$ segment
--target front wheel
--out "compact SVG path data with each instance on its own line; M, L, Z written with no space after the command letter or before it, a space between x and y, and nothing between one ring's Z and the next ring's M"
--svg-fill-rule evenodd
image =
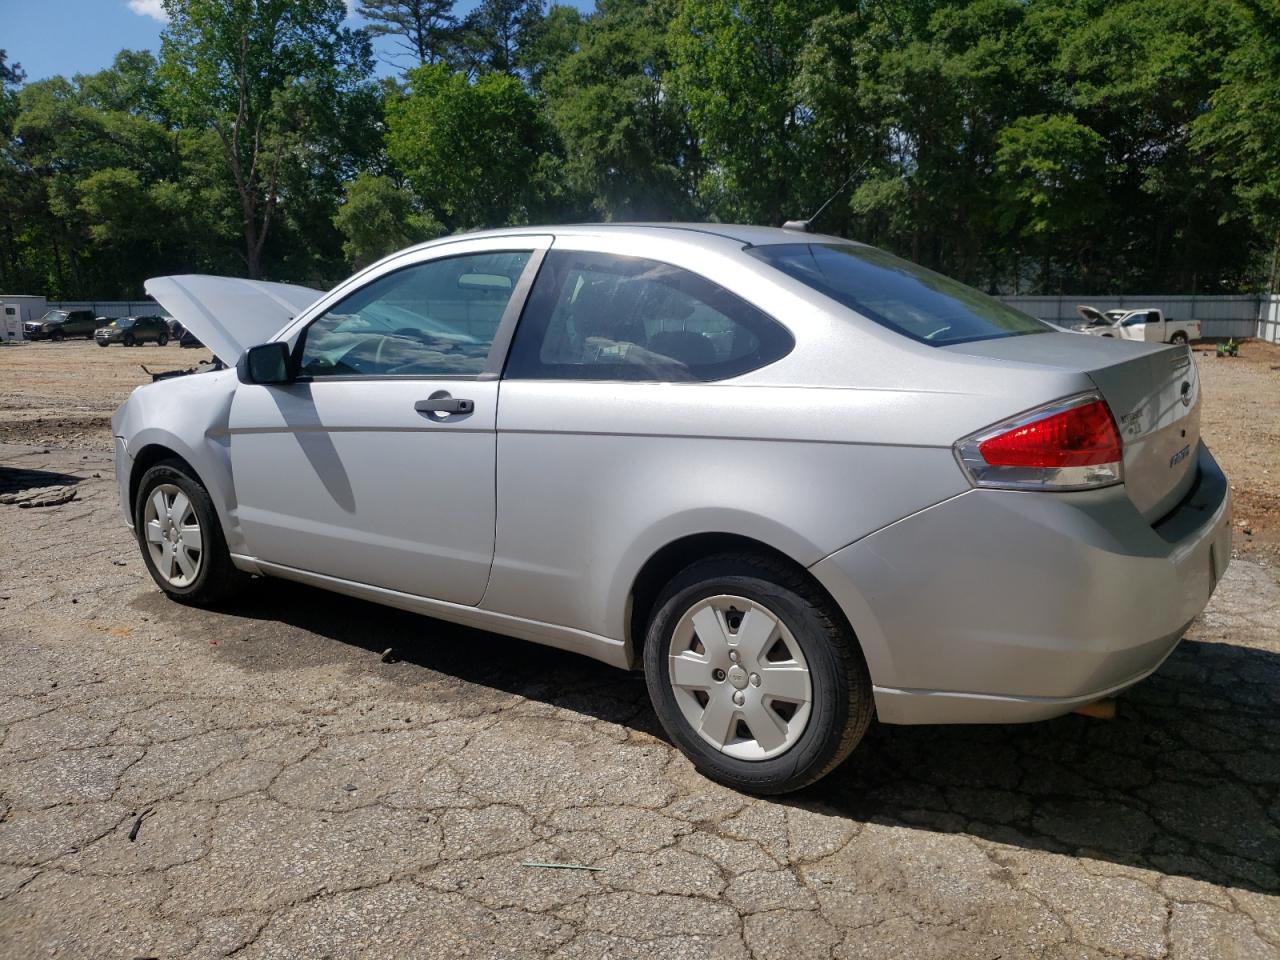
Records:
M96 341L100 347L104 348L109 346L109 342L104 340Z
M131 347L135 345L136 341L132 334L127 334L122 339L123 346L127 347Z
M747 554L726 554L699 561L678 574L660 595L646 635L644 662L649 693L661 723L672 740L706 776L734 788L763 795L795 791L820 779L841 763L858 744L871 721L873 706L871 683L864 658L838 611L824 594L800 572L779 561Z
M56 331L51 334L51 340L54 342L62 342L64 339L64 334L60 331Z
M234 567L214 508L206 490L181 461L169 460L152 466L142 477L134 504L135 532L147 569L158 586L175 601L197 606L215 605L233 595L248 577Z
M157 336L157 346L163 347L167 345L169 339L167 334L162 333Z

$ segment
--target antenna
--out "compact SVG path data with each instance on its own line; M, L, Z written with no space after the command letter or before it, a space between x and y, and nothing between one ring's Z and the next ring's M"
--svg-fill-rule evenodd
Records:
M783 223L782 228L788 230L793 230L808 233L813 231L813 222L820 216L836 197L840 195L847 187L865 168L870 160L869 156L809 218L801 220L790 220Z

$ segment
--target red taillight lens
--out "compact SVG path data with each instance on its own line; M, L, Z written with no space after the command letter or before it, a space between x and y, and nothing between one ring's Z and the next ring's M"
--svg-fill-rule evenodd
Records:
M986 464L996 467L1060 468L1093 466L1116 463L1122 460L1122 441L1107 404L1099 399L1021 425L979 443L978 450Z

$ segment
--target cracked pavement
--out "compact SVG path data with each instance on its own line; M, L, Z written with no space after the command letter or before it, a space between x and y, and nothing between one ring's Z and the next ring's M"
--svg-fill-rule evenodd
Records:
M0 507L0 957L432 957L679 958L1032 957L1273 958L1280 955L1280 585L1273 570L1237 558L1206 612L1160 672L1122 697L1115 722L1070 717L1031 726L874 728L846 765L816 787L785 800L749 798L705 781L661 735L640 678L582 658L280 582L260 581L236 607L209 613L172 604L154 587L118 514L109 460L102 453L0 444L0 470L45 470L49 485L75 489L74 500L50 506ZM526 861L595 865L600 871L528 868Z

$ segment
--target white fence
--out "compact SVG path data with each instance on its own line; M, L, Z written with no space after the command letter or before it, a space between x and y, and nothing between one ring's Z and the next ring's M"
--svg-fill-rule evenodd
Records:
M1263 312L1267 298L1249 295L1206 296L1189 295L1156 295L1089 296L1055 296L1025 295L1000 297L1004 302L1034 316L1057 323L1074 323L1080 320L1075 308L1082 304L1104 310L1147 307L1159 309L1170 319L1193 319L1201 321L1203 335L1207 337L1244 337L1263 336ZM1276 312L1275 302L1280 298L1272 298L1271 311ZM1271 324L1272 340L1275 336L1275 325Z
M1273 343L1280 343L1280 296L1274 296L1262 304L1262 310L1257 326L1257 337Z
M1201 321L1203 335L1207 337L1258 337L1280 344L1280 295L1270 298L1248 295L1210 296L1180 295L1066 296L1019 295L1000 297L1003 301L1033 316L1059 323L1073 323L1080 319L1074 308L1080 304L1086 304L1104 311L1112 309L1148 307L1160 309L1171 319L1197 319ZM48 309L92 309L96 316L117 317L137 315L169 314L154 300L139 301L74 301L48 302Z
M141 301L49 301L47 307L51 310L92 310L95 316L113 318L146 315L158 315L167 316L169 312L162 308L160 304L153 300Z

